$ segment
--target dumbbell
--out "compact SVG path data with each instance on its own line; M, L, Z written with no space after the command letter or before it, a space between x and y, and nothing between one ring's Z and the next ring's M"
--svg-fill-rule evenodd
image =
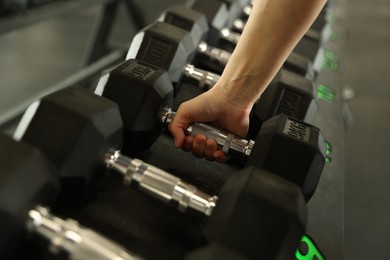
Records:
M60 189L59 180L59 173L40 151L25 143L17 142L6 136L0 135L0 220L1 225L0 244L0 259L14 259L16 255L22 254L20 245L29 242L24 238L28 235L41 241L45 241L52 254L59 255L65 255L70 259L140 259L126 250L121 246L99 234L78 224L75 220L69 219L65 220L50 214L48 208L43 206L53 205Z
M193 0L187 2L186 6L205 14L207 18L210 28L210 32L207 39L207 42L212 45L217 46L232 52L235 48L241 35L232 31L225 26L229 18L229 13L227 9L226 4L218 1L200 0ZM305 37L303 37L297 44L293 51L294 52L308 58L313 64L314 70L318 72L321 70L323 59L323 51L319 44Z
M316 72L320 71L322 67L324 53L322 48L318 48L318 52L315 52L315 45L321 46L330 38L331 32L331 26L327 18L328 9L329 9L327 5L325 5L322 11L317 17L311 26L305 34L303 39L297 45L294 49L294 52L307 56L314 64L314 68ZM244 6L242 10L243 15L239 18L235 20L226 27L221 30L223 37L227 38L224 40L228 42L228 47L232 43L237 42L246 24L246 21L252 11L252 4L247 4L249 5Z
M50 158L63 157L72 167L62 167L61 171L69 171L68 175L80 168L84 169L84 175L92 171L105 166L123 175L123 180L125 184L135 187L163 201L172 204L180 210L194 213L203 217L208 218L204 230L204 235L209 242L217 242L232 248L249 257L255 259L263 255L273 258L286 255L293 256L294 251L297 247L305 229L306 217L306 208L302 193L298 186L273 174L256 167L249 167L231 176L226 182L218 196L211 196L188 184L176 177L158 168L138 160L123 156L116 146L112 148L107 147L109 143L102 137L94 140L96 146L86 147L74 147L71 151L68 144L73 144L85 138L90 138L98 132L107 132L107 125L119 126L114 132L120 131L119 112L115 104L80 88L73 88L54 93L40 100L35 114L28 111L24 114L29 120L29 124L22 140L39 147ZM61 133L57 133L52 136L46 136L57 128L52 125L52 119L60 117L61 121L57 122L63 129ZM73 155L81 153L88 154L96 160L88 162L82 157ZM117 137L116 144L120 147L122 137ZM62 139L61 143L54 143L52 139ZM91 178L77 174L79 178ZM105 113L101 110L111 110ZM105 116L111 113L111 117Z
M306 32L304 37L315 42L315 43L319 43L321 45L329 39L330 33L330 26L327 22L322 29L323 30L317 30L312 27L307 30L309 31ZM231 28L232 31L238 33L238 34L242 34L244 29L246 25L246 22L240 19L233 20L233 24ZM314 25L315 24L316 25L321 23L321 21L316 21L318 20L322 20L324 16L319 16L313 24Z
M329 7L329 2L327 2L314 22L309 30L306 35L307 37L318 41L322 41L326 40L329 32L327 32L330 28L327 17L329 13L330 5ZM245 23L248 18L252 12L253 5L253 1L248 2L243 0L236 1L232 0L233 1L225 0L216 0L225 3L228 7L230 13L234 13L234 15L230 15L234 18L233 23L228 23L229 27L235 29L234 21L240 21L239 24L243 22ZM239 30L238 32L242 33L242 25L239 25L237 29ZM228 20L231 21L232 19Z
M228 20L226 24L228 26L230 26L236 18L241 17L244 10L247 6L251 6L251 1L245 0L216 0L225 4L226 4L228 10L229 16Z
M206 16L202 13L188 8L182 5L176 5L165 10L157 20L168 23L190 32L193 41L193 45L196 46L196 54L193 63L197 65L198 64L211 71L221 75L231 55L231 53L216 47L212 47L204 41L209 31ZM311 62L307 58L293 52L289 56L282 67L312 80L314 79L315 75Z
M328 21L327 21L325 12L326 8L324 7L323 11L319 14L309 29L304 36L313 41L321 44L329 39L331 30L331 27ZM249 16L252 11L252 5L248 4L248 5L244 6L242 10L243 17L238 18L233 21L231 27L230 27L233 31L241 34L246 24L246 20Z
M286 70L280 70L254 105L250 114L250 126L246 138L255 139L264 121L276 115L283 114L290 116L308 123L313 123L318 107L317 99L314 92L314 88L311 82ZM186 80L199 87L206 90L212 88L217 82L220 77L219 75L195 68L193 65L187 64L185 68ZM185 95L184 100L179 100L179 102L185 102L189 95Z
M187 134L203 134L207 137L216 139L219 148L234 158L244 161L248 165L256 165L292 181L302 188L305 196L308 200L314 192L323 168L325 160L325 144L321 133L318 128L285 115L280 115L264 122L259 132L256 142L239 138L230 133L205 124L195 124L187 129ZM123 122L128 125L126 134L136 136L138 131L142 131L144 135L144 141L148 143L154 142L164 129L164 125L169 124L174 114L169 108L172 106L172 100L167 96L161 95L169 89L173 89L166 72L160 68L138 60L128 60L101 77L95 93L111 100L118 104Z
M212 87L220 77L216 74L210 73L196 68L189 64L185 65L185 54L180 46L184 46L188 51L187 58L195 51L195 47L188 40L190 33L181 29L166 23L156 22L135 36L128 53L127 58L136 58L166 69L171 75L177 71L177 67L182 65L185 66L182 73L183 79L191 82L195 85L206 90ZM286 70L281 70L269 85L262 95L259 101L252 110L251 115L251 121L249 133L249 138L255 138L263 121L277 114L282 113L292 116L309 123L313 122L317 109L317 102L313 84L310 80ZM180 62L169 53L176 53L175 57L181 56ZM176 83L176 94L178 87ZM164 45L159 44L164 41ZM158 53L155 49L159 49ZM194 97L195 94L189 97Z
M196 37L187 31L166 23L160 22L156 22L145 28L134 37L129 49L126 59L135 58L149 63L153 65L158 66L168 71L171 81L172 81L177 93L183 74L183 69L187 62L196 51L197 49L194 44ZM291 70L296 71L301 70L298 65ZM290 61L296 60L294 57Z

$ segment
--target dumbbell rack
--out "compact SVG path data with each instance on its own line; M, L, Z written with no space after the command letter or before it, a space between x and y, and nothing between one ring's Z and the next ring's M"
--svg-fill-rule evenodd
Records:
M329 259L343 259L344 227L344 191L345 169L345 132L346 128L352 119L350 116L348 108L343 98L343 74L342 57L345 49L346 31L342 18L342 10L339 2L334 4L330 17L332 32L330 39L324 46L325 55L325 59L322 70L316 79L317 94L319 101L319 109L314 124L318 126L322 131L327 142L327 162L325 167L315 194L308 204L309 214L307 233L312 239L324 256ZM300 258L303 259L312 259L310 258Z
M345 31L341 17L341 11L337 2L333 7L330 17L332 24L332 35L329 41L324 45L325 53L325 60L323 68L316 80L317 93L319 100L319 110L314 124L321 129L327 142L328 154L328 159L319 184L314 195L308 204L308 223L307 234L297 254L297 259L313 259L303 255L308 251L308 255L314 252L319 259L343 259L344 193L344 152L345 128L348 118L344 101L342 96L343 86L341 57L344 49ZM161 203L141 193L123 186L120 178L109 176L102 181L101 185L89 204L84 208L56 212L62 216L76 218L84 225L93 228L120 243L132 251L148 259L181 259L189 252L200 246L203 242L201 236L203 221L197 218L182 214ZM195 185L202 183L202 190L212 194L219 191L229 175L240 169L238 165L213 163L205 160L195 160L191 154L183 152L173 147L171 136L162 135L150 150L140 155L140 159L157 166ZM187 94L185 90L190 88L183 87L179 95L176 99L176 108L181 99L185 99ZM32 249L33 254L40 254L36 249Z

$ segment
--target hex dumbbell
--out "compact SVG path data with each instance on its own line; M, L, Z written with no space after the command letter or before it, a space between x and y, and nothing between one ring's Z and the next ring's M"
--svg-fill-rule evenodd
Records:
M124 183L132 187L136 187L157 198L168 203L172 204L180 210L192 212L208 218L204 231L207 241L224 244L251 258L257 258L264 254L272 258L279 255L292 257L305 229L306 215L306 207L301 190L294 184L277 176L255 167L249 167L233 175L227 180L218 197L209 195L190 185L178 178L158 168L141 161L124 156L117 150L117 146L112 148L108 147L112 140L107 141L104 137L94 138L95 145L88 147L74 147L69 151L68 146L83 139L91 138L97 132L107 132L107 125L118 126L113 132L118 132L121 127L118 121L119 112L115 104L84 90L73 88L54 93L40 100L35 114L29 111L25 114L29 119L29 124L21 140L39 146L49 158L61 157L69 163L67 167L62 166L61 170L66 172L70 175L79 168L89 173L95 169L95 175L102 175L102 168L107 167L122 175ZM54 129L50 121L60 116L62 121L57 123L61 125L63 129L55 138L61 137L61 144L52 142L53 138L44 135ZM81 157L73 156L81 152L89 154L95 161L86 161ZM121 137L117 136L115 143L120 147ZM79 173L78 178L88 178ZM259 243L263 245L261 251L258 250ZM39 134L38 129L45 133Z
M331 30L329 22L327 21L325 13L326 7L324 7L323 11L318 15L316 19L306 33L304 36L313 41L321 44L329 39ZM230 28L234 31L238 33L242 33L244 28L246 24L246 20L252 12L252 4L248 4L242 7L241 17L239 17L232 22Z
M195 57L193 62L195 65L199 65L213 72L220 74L222 73L231 55L231 53L222 49L211 46L204 41L209 31L209 29L205 15L197 11L181 5L176 5L165 10L160 16L158 20L168 23L190 32L194 45L197 49ZM307 58L293 52L289 56L286 60L283 66L286 69L312 80L314 79L315 75L311 62Z
M292 116L309 123L312 123L317 110L317 102L313 84L310 80L286 70L281 70L274 78L252 110L251 115L251 121L249 133L249 138L255 138L259 130L262 123L267 119L277 114L282 113ZM171 74L177 71L177 67L182 65L168 53L175 53L179 56L185 55L179 46L184 46L188 51L188 57L197 49L188 40L190 33L165 23L157 22L147 28L141 33L135 37L128 53L127 58L139 58L142 60L165 69ZM184 67L182 75L184 79L205 90L212 88L219 78L219 75L198 69L191 65L184 65L183 62L186 58L180 57ZM192 34L191 38L196 38ZM164 45L159 44L164 41ZM155 49L159 49L158 53Z
M205 124L194 124L187 130L187 134L203 134L210 138L216 139L219 148L234 158L245 161L247 165L256 165L291 180L302 188L307 199L311 197L319 180L325 160L325 146L323 138L318 128L290 117L283 115L266 121L259 132L256 142L239 138L227 132ZM157 139L163 130L163 126L172 120L174 113L169 109L172 105L170 98L161 94L172 88L166 73L162 69L137 60L128 60L102 77L99 83L95 93L114 101L118 104L123 122L127 122L129 126L127 130L130 135L136 136L138 131L142 130L144 134L144 141L148 143ZM140 107L140 99L145 100ZM148 101L153 99L153 105Z
M121 246L99 234L78 224L75 220L69 219L65 220L52 215L47 208L39 205L49 206L54 204L60 189L59 181L60 175L56 169L40 151L25 143L17 142L6 136L0 134L0 217L1 221L0 248L0 257L4 259L13 259L17 255L24 237L28 234L32 238L37 238L48 243L51 253L58 255L65 253L69 259L89 259L93 258L106 259L140 259Z
M233 51L241 35L233 31L226 27L229 17L229 12L225 3L217 1L199 0L195 0L187 2L187 6L193 9L205 14L208 20L210 27L213 29L208 38L207 42L215 46L218 46L231 52ZM295 52L304 56L310 59L314 66L315 71L319 72L321 70L323 58L323 51L319 43L313 41L306 37L303 37L298 43L294 49Z

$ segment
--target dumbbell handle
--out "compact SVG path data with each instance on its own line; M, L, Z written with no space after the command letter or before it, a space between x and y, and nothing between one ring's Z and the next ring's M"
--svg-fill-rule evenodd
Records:
M191 79L193 82L195 84L202 89L207 90L211 89L217 82L219 80L220 76L220 75L204 70L196 68L195 66L191 64L187 64L184 69L183 72L184 76L188 79Z
M221 66L224 67L228 62L231 56L231 52L229 52L219 48L210 46L205 42L201 42L198 46L198 53L202 54L209 58L210 61L216 63Z
M310 28L306 31L305 36L306 37L315 41L320 42L322 38L324 38L326 37L322 35L321 32L316 31L311 28ZM246 25L246 23L240 19L235 19L232 26L238 33L242 33ZM229 30L229 33L234 35L234 36L230 36L231 39L232 37L235 39L231 42L236 43L234 42L237 37L236 33L230 32Z
M235 45L237 44L241 36L241 34L234 32L233 32L228 28L222 28L219 34L221 38Z
M105 162L107 166L124 175L124 183L127 185L133 185L155 197L165 202L175 205L181 212L190 211L203 215L210 216L216 204L218 197L216 196L211 196L201 191L194 186L190 185L178 178L154 166L148 164L138 159L134 159L121 155L120 151L110 150L105 156Z
M233 23L232 28L239 32L240 33L242 33L246 24L243 20L239 19L237 19L233 21Z
M252 150L255 143L253 140L247 140L239 138L232 134L226 131L210 125L202 123L194 123L185 130L188 135L195 136L199 134L205 135L208 139L212 139L216 140L218 148L230 156L244 161L250 156ZM166 125L169 125L173 119L176 113L169 108L166 108L163 112L161 118L162 122Z
M27 227L30 232L39 234L50 242L49 250L54 254L58 254L62 252L66 252L69 259L108 259L116 259L121 260L142 259L126 251L123 247L95 232L82 226L77 221L70 219L64 220L50 214L48 209L44 207L38 206L29 212L29 217L27 223Z
M244 15L248 17L249 17L252 12L253 7L253 3L252 3L250 4L249 4L243 7L243 11L242 9Z

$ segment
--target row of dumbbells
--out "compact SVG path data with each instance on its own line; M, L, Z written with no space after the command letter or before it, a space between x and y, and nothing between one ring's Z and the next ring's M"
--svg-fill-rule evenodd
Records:
M217 196L209 195L197 188L164 171L139 160L124 156L120 150L125 154L135 156L151 146L165 130L173 116L174 95L179 96L186 74L199 85L203 85L202 76L210 77L215 75L191 67L191 75L188 63L197 60L214 68L224 69L220 57L228 58L230 54L225 50L209 47L205 40L213 37L210 29L214 21L225 17L225 26L230 18L227 6L215 0L220 8L211 21L197 9L206 6L204 13L211 10L203 1L192 1L192 9L180 6L167 10L161 18L165 22L157 22L141 31L133 40L126 61L103 76L94 94L78 88L70 88L45 97L31 105L25 114L14 136L15 141L2 137L2 149L3 201L4 223L8 223L2 238L2 251L18 244L10 238L24 235L21 231L24 227L45 237L48 241L53 252L65 251L70 255L86 258L96 256L109 258L120 257L126 259L134 256L122 248L90 231L86 232L73 221L65 222L48 214L47 209L34 206L43 205L67 207L94 190L96 183L105 175L107 167L123 176L124 184L142 190L190 214L194 213L208 218L204 231L209 246L198 252L192 253L188 257L216 258L222 251L249 258L292 258L305 229L306 208L305 203L313 195L322 171L325 159L325 145L319 129L303 121L312 121L315 115L316 103L312 81L311 62L302 56L295 55L306 61L304 76L283 69L261 99L262 108L252 110L251 136L255 141L238 138L224 131L205 124L194 124L187 131L188 135L202 133L209 137L214 137L222 150L243 163L244 169L232 175ZM29 144L41 150L47 159ZM185 29L176 27L181 24Z

